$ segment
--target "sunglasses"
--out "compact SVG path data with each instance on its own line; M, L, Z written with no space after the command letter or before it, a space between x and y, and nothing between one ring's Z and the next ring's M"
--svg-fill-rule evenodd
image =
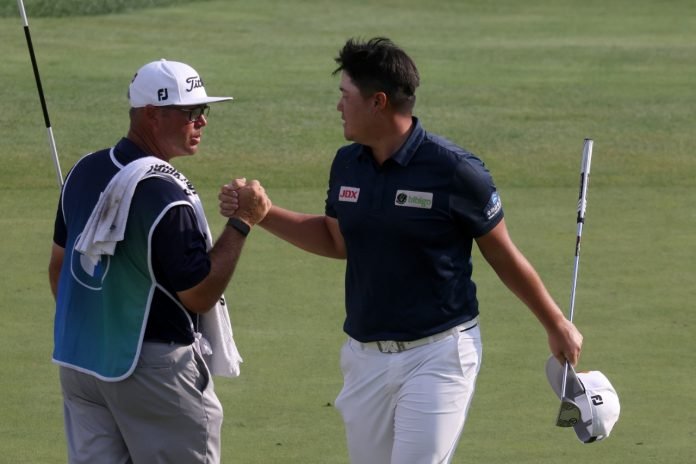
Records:
M208 117L209 112L210 108L207 104L202 106L190 107L170 106L163 107L165 108L177 110L186 113L189 122L194 122L198 120L202 116Z

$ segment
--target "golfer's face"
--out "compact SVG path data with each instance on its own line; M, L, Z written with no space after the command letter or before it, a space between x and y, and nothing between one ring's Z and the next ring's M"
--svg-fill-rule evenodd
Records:
M365 138L368 133L371 118L373 114L373 99L363 97L358 88L344 71L341 76L340 88L341 96L337 105L337 109L341 114L343 122L344 136L347 140L358 142Z

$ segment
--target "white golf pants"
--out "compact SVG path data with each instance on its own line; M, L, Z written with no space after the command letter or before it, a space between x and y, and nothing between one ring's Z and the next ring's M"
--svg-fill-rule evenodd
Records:
M469 409L481 363L482 347L479 326L475 327L435 342L398 353L385 353L350 338L343 346L341 352L341 367L344 377L344 386L336 401L336 406L343 415L351 464L439 464L451 461Z

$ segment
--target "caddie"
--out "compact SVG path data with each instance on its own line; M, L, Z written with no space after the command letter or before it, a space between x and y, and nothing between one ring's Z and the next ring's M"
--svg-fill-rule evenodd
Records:
M233 273L250 229L265 216L270 204L258 182L252 181L237 193L245 202L214 242L194 184L168 162L176 157L196 155L202 139L210 104L232 99L228 97L209 97L198 73L188 64L160 59L139 68L129 86L130 126L127 135L110 148L98 150L81 158L68 173L61 195L56 216L49 270L50 285L56 300L53 361L59 365L69 463L220 463L220 431L224 412L214 390L211 375L237 376L241 359L235 345L223 292Z

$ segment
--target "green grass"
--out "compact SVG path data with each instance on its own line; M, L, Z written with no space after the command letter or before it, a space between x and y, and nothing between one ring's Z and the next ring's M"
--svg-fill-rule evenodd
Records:
M329 0L176 2L173 6L94 16L42 17L31 12L41 2L25 1L63 173L84 153L113 144L127 129L126 85L140 64L163 57L188 62L203 74L209 94L234 95L235 102L214 106L201 151L195 158L175 160L201 192L214 230L222 228L215 201L218 186L234 176L259 177L278 205L322 213L328 170L335 149L342 144L333 57L347 37L387 35L408 50L419 65L422 80L416 112L428 130L444 135L480 155L490 167L500 189L513 239L535 265L561 306L567 309L571 277L579 166L583 137L593 137L595 146L576 306L576 321L586 338L580 369L601 369L613 382L622 399L622 416L609 440L582 446L570 431L553 426L558 404L542 373L548 350L543 330L476 255L475 276L480 292L485 355L476 397L454 462L521 463L595 462L605 464L690 462L696 436L694 310L696 203L694 148L696 49L696 7L692 1L512 1L402 0L337 2ZM341 418L332 405L341 385L337 354L342 341L343 263L307 255L255 229L228 292L237 342L245 361L240 379L215 381L225 410L223 462L254 463L347 463ZM14 0L1 1L0 38L2 45L0 211L2 273L0 277L0 431L3 463L65 463L61 402L55 366L50 363L53 307L46 276L57 187L23 32ZM80 15L97 2L78 2Z
M25 0L24 4L26 13L29 18L40 17L65 17L99 15L127 12L148 8L167 6L184 3L192 3L206 0L87 0ZM12 0L1 0L0 5L0 17L16 16L19 12L18 2Z

